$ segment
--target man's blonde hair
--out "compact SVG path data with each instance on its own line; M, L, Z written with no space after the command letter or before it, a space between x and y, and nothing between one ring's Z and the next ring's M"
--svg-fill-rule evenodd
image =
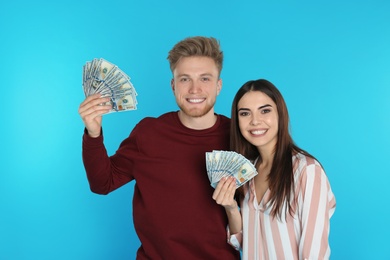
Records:
M199 36L189 37L179 42L169 51L167 59L169 59L170 67L172 74L177 64L182 57L189 57L193 56L206 57L212 58L217 66L219 75L220 75L222 69L223 61L223 52L221 51L219 41L212 37L208 37L210 38Z

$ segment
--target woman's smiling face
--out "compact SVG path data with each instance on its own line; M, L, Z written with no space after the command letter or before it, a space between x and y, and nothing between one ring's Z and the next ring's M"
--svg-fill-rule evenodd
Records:
M271 98L262 92L258 91L250 91L243 95L239 101L237 106L239 127L242 135L248 142L257 147L259 151L262 150L272 152L274 149L277 142L278 126L278 113L276 105Z

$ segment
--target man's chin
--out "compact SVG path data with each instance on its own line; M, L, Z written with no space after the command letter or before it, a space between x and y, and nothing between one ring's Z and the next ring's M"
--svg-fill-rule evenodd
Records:
M192 110L185 109L181 109L183 113L187 116L191 117L198 118L202 117L206 115L210 112L211 108L206 108L208 109L190 109Z

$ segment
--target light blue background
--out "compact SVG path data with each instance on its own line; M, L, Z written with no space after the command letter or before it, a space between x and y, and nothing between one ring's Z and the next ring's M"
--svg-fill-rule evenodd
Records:
M225 56L223 74L223 90L217 102L216 111L229 116L231 101L237 89L247 80L265 78L273 82L283 93L290 111L293 138L300 146L315 155L325 167L337 200L337 209L331 221L330 241L333 259L390 259L389 235L390 229L388 217L390 172L388 167L390 138L390 2L385 0L349 1L230 1L226 0L204 1L100 1L3 1L0 10L0 64L2 100L0 138L1 152L0 179L0 259L134 259L139 243L133 228L131 207L133 182L105 197L90 192L81 159L81 139L83 124L77 112L79 105L84 98L81 83L82 67L86 61L102 57L116 64L130 75L138 94L139 107L137 111L104 115L105 144L111 155L138 121L146 116L157 116L165 112L177 109L169 84L171 76L166 58L169 50L176 42L188 36L200 35L213 36L220 40Z

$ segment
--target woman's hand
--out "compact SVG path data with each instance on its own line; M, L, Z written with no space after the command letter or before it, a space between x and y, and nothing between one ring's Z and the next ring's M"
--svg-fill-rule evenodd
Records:
M240 211L237 202L234 197L236 189L236 181L234 177L229 177L225 178L222 178L218 184L214 192L212 197L216 202L218 204L224 207L227 215L229 226L230 234L238 234L242 229L242 220Z
M218 204L224 207L226 211L236 209L238 206L236 201L234 198L235 193L236 189L236 181L234 177L225 177L220 180L214 192L212 197L216 202Z

